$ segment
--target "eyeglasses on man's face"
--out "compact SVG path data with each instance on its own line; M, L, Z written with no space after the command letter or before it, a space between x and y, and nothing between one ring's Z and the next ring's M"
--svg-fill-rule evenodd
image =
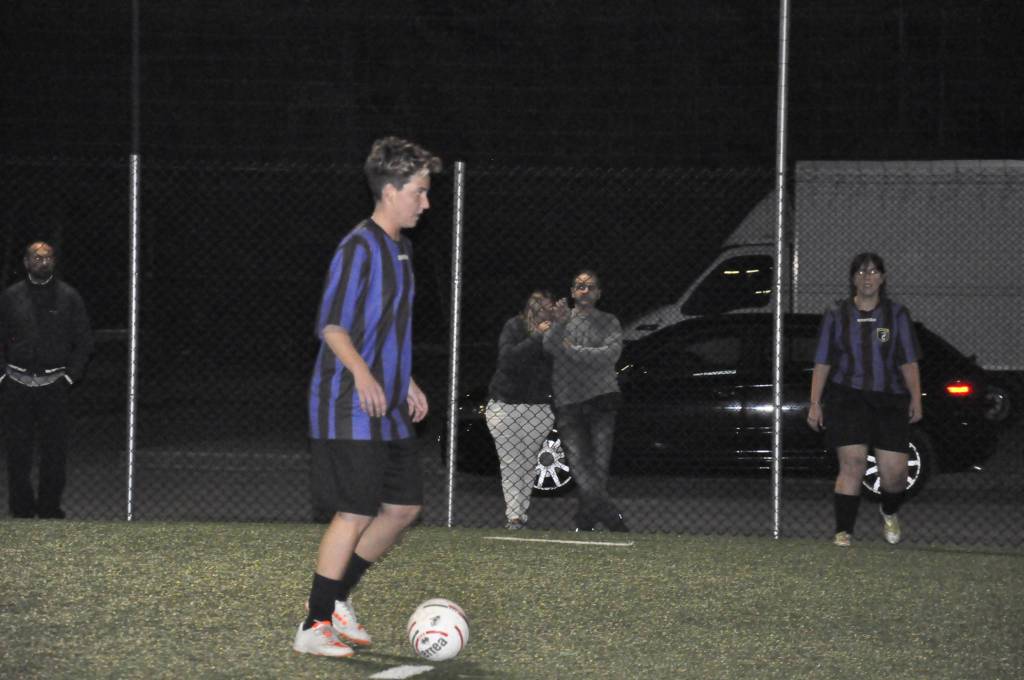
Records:
M590 290L594 290L598 289L598 285L594 283L582 282L578 282L574 284L573 289L581 292Z
M874 267L868 268L863 268L856 271L855 275L860 277L871 276L876 276L881 274L882 272L878 269Z

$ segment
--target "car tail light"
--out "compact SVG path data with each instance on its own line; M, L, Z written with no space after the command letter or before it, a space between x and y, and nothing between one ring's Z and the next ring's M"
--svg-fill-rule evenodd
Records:
M945 385L945 390L948 395L954 397L967 397L972 395L975 390L974 386L971 382L960 380L956 380L950 382Z

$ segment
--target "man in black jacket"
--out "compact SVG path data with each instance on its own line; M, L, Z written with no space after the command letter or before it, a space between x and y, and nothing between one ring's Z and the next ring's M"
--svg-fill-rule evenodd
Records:
M10 513L16 517L64 518L61 499L65 484L65 469L69 430L68 389L82 377L93 348L92 332L84 304L77 291L54 276L56 261L54 250L48 243L36 242L27 247L24 260L28 278L7 288L0 296L0 350L4 370L0 375L0 422L3 428L2 442L7 456ZM38 495L34 494L30 480L34 448L37 443L40 457Z

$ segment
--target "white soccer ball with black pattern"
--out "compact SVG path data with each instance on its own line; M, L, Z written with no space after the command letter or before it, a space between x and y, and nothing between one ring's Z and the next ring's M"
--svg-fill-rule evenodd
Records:
M469 641L469 630L468 619L462 608L452 601L441 598L433 598L425 601L419 605L410 617L408 623L408 637L415 653L421 658L433 661L449 660L458 655Z

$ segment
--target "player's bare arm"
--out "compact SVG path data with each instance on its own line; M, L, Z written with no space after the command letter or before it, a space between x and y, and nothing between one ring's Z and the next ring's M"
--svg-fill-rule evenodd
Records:
M816 364L812 374L812 381L810 395L810 402L807 420L809 426L815 431L821 431L824 427L823 414L821 401L825 385L831 366L824 364Z
M346 368L352 373L356 389L359 396L360 407L371 417L382 417L387 411L387 399L384 391L355 347L348 333L344 328L334 325L328 325L322 331L323 339Z
M414 423L422 421L426 416L428 412L428 402L424 392L419 387L414 380L410 378L410 383L407 397L407 401L411 418Z
M921 391L919 367L917 361L899 366L903 375L905 384L910 394L910 400L908 416L910 423L918 423L923 417L923 411Z

